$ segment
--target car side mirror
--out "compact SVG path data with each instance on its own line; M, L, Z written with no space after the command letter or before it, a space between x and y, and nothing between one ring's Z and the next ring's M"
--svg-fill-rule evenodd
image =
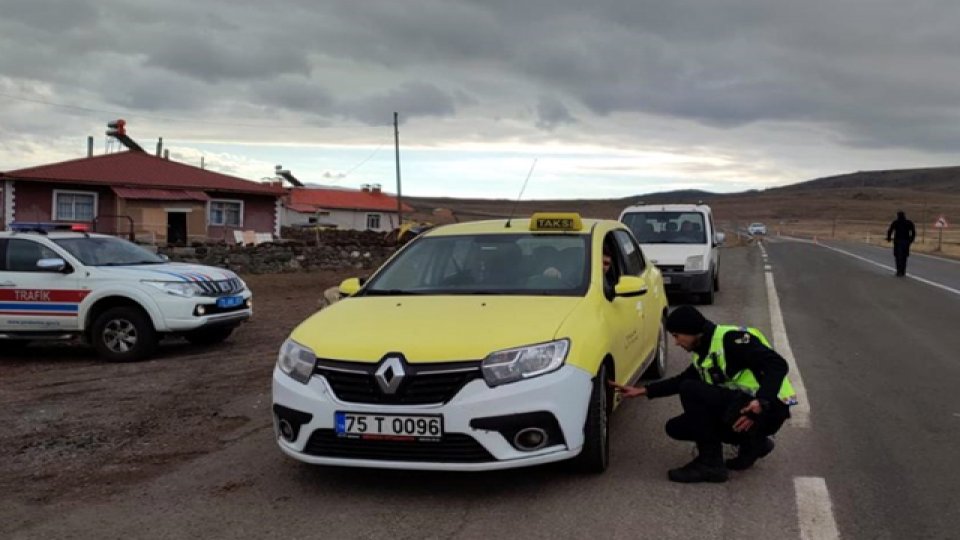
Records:
M645 280L643 278L635 276L621 276L614 289L615 295L618 297L632 297L644 295L648 292L648 287Z
M66 261L61 258L47 258L43 259L39 259L36 264L36 267L43 271L50 272L63 272L67 267Z
M357 293L360 289L362 285L359 278L349 278L342 281L338 289L341 296L351 296Z
M715 244L718 245L722 245L725 241L725 233L721 232L716 232L715 235Z

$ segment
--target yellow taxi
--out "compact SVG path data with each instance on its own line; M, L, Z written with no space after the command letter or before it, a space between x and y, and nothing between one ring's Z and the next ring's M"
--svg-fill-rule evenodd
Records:
M570 459L582 470L601 473L608 465L608 417L617 403L605 380L632 383L645 373L656 378L664 374L667 352L664 324L668 304L659 270L646 260L630 230L618 221L583 219L576 213L549 213L521 219L459 223L429 230L405 246L364 282L354 277L340 284L344 299L301 322L282 345L273 375L273 411L277 441L283 452L303 462L341 466L472 471L520 467Z

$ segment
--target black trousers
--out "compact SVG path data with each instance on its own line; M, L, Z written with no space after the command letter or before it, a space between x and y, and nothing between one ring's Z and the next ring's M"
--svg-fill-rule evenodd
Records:
M909 256L910 242L894 241L893 249L896 265L896 271L897 275L905 275L907 262Z
M684 413L667 421L665 428L668 435L675 440L696 442L698 449L698 459L713 464L722 463L722 443L741 445L758 443L762 438L776 433L790 415L788 406L778 401L771 403L767 410L762 411L750 430L740 433L733 431L732 426L741 415L739 411L754 398L743 392L709 384L700 380L687 380L680 384L679 394Z

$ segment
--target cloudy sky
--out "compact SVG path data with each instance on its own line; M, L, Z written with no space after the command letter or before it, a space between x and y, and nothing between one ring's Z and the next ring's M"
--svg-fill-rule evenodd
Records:
M130 135L151 152L160 136L176 159L197 164L203 155L209 168L251 179L267 177L279 163L304 181L348 187L374 182L395 189L392 113L399 112L403 193L416 195L514 198L536 159L526 198L616 197L685 187L724 192L781 185L855 170L958 165L960 154L960 4L953 0L807 0L799 3L764 0L223 0L0 0L0 171L84 156L87 135L95 135L97 154L109 149L103 133L108 119L126 118Z

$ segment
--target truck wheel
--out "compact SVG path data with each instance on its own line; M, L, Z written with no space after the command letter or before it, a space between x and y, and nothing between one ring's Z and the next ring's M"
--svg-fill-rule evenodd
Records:
M715 272L713 279L713 290L716 292L720 292L719 274Z
M655 357L643 375L647 379L658 379L665 376L668 356L668 349L665 325L665 317L662 318L658 334L657 348L655 353Z
M184 337L191 343L195 345L204 346L214 345L223 342L232 334L234 327L216 327L214 328L196 330L185 334Z
M600 369L593 381L593 386L588 406L587 416L584 428L585 440L581 453L575 458L575 466L581 472L597 474L604 472L609 464L609 414L610 408L606 364L602 364Z
M139 308L128 306L119 306L107 310L97 317L92 328L91 341L100 356L107 360L117 362L131 362L146 358L155 351L158 339L157 334L148 316Z

